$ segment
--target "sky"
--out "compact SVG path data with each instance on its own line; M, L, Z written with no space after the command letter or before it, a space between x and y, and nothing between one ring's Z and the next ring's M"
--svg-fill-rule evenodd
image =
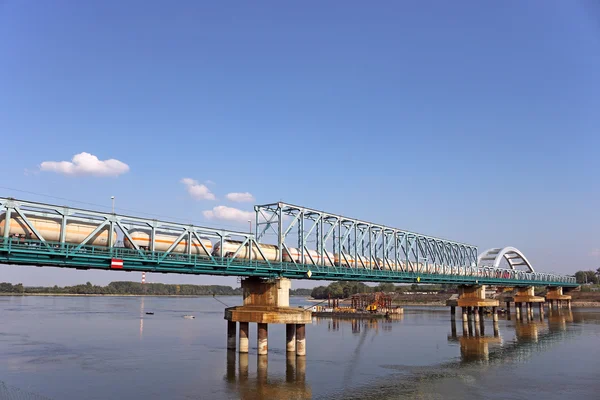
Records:
M276 2L117 1L89 2L55 0L51 2L0 0L0 130L3 170L0 180L0 196L110 210L113 195L117 212L147 216L151 214L183 222L244 230L253 205L282 201L479 246L480 252L490 247L517 246L540 271L564 273L600 268L600 4L595 1L464 1L378 2L334 1ZM0 281L38 285L105 284L114 280L140 280L139 273L0 266ZM149 282L238 285L237 278L150 274ZM312 287L315 281L295 281L293 287Z

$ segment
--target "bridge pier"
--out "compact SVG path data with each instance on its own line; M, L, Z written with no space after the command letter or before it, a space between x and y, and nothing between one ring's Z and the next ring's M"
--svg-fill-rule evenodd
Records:
M526 319L533 319L534 312L533 307L534 303L539 303L541 311L545 300L542 296L535 296L534 287L532 286L527 286L525 287L516 287L512 297L507 299L507 303L508 305L511 301L515 303L515 307L517 319L522 319L526 317ZM525 304L525 315L523 315L523 304Z
M227 349L235 350L235 331L236 323L239 322L239 353L248 353L249 323L257 323L257 355L268 355L268 323L286 324L286 349L291 353L295 351L297 356L305 356L305 324L312 323L312 312L299 308L289 307L289 290L291 286L289 279L281 278L270 280L265 280L257 278L247 278L242 280L243 298L243 306L225 308L224 318L227 322Z
M563 300L570 310L572 296L563 294L563 287L547 287L546 300L550 302L550 308L552 308L555 301L556 305L556 309L561 308Z
M228 321L227 324L227 349L235 351L236 347L236 323L232 321Z
M249 323L247 322L239 322L239 354L248 353L249 345L248 341L249 335Z
M483 312L486 307L495 307L499 306L499 301L494 299L485 299L485 293L486 285L460 285L458 288L459 297L455 301L457 306L461 307L463 311L463 321L468 321L472 312L472 317L477 325L481 318L483 321ZM449 304L451 300L447 301L447 305L453 305Z

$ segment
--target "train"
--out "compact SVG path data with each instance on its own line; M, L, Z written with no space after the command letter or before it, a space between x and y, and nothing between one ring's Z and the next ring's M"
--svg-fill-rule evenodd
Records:
M339 254L324 250L322 261L320 252L309 249L304 251L304 264L311 265L354 267L369 269L394 270L412 270L421 273L444 273L442 267L438 266L412 262L412 268L404 260L397 264L389 260L385 261L380 258L370 259L360 255L353 256L346 253ZM271 244L260 244L260 252L255 243L252 247L247 245L238 251L242 242L234 240L223 240L222 245L220 240L213 243L209 238L192 238L190 251L192 255L204 256L231 257L237 252L236 258L243 259L263 260L263 255L266 260L272 262L279 261L279 247ZM62 222L60 218L33 216L26 218L47 242L60 242ZM65 242L71 244L79 244L99 226L91 222L67 221L65 232ZM151 250L151 229L136 229L127 230L131 240L124 236L123 247L130 249L135 249L134 245L143 250ZM13 238L36 239L36 234L30 230L27 225L19 215L11 215L11 221L8 236ZM154 241L154 251L166 252L178 238L179 234L156 231ZM109 246L109 227L107 226L85 244L89 245L103 247ZM296 248L282 249L282 261L301 263L302 252ZM187 254L189 245L184 238L171 251L176 254ZM6 220L5 214L0 214L0 237L4 236ZM117 243L117 233L112 230L112 243ZM458 274L466 274L465 268L461 267Z

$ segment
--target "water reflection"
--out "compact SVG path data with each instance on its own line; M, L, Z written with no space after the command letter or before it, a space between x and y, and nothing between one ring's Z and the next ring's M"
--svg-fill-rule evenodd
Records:
M530 353L534 350L541 350L545 347L538 346L531 348L530 344L539 344L543 346L561 341L567 329L567 324L574 322L573 313L569 310L559 310L549 314L546 321L541 315L539 320L534 318L517 318L514 325L515 333L515 340L505 345L499 331L498 322L493 322L493 335L485 335L486 326L484 318L476 322L472 320L462 322L462 336L458 335L456 321L451 321L451 332L447 340L451 342L458 342L460 346L461 361L465 362L478 361L488 361L492 358L499 359L510 359L516 354L519 358ZM506 320L511 320L509 315Z
M144 320L144 300L145 302L144 296L141 297L140 308L140 323L139 332L140 340L143 336Z
M360 334L363 330L373 330L377 334L380 330L390 332L392 329L393 324L404 319L404 314L393 314L386 318L376 317L369 318L367 317L353 317L349 316L345 318L313 317L313 324L317 325L326 324L327 326L327 330L331 332L335 332L339 331L342 324L350 324L352 333L356 335Z
M237 353L233 351L228 351L225 379L229 390L235 393L236 398L252 400L257 399L308 399L312 398L312 392L310 386L306 382L306 357L296 357L295 353L287 353L286 360L285 377L268 375L268 356L253 356L256 360L256 374L252 378L249 373L249 353ZM236 375L236 359L239 363Z
M490 344L501 345L503 340L499 334L499 328L497 320L493 322L493 335L485 336L485 319L479 321L473 321L471 320L462 322L462 335L458 337L457 332L456 321L451 321L451 333L448 337L448 341L454 342L458 342L460 346L461 358L463 362L489 360L489 348Z

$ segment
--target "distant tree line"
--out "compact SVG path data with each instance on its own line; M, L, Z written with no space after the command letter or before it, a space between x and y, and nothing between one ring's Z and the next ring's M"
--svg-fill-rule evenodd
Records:
M600 268L599 268L595 271L590 270L586 271L577 271L575 274L576 282L582 284L599 284L600 282Z
M93 285L89 282L80 285L60 287L56 285L52 287L34 287L24 286L20 283L15 285L4 282L0 283L0 293L37 294L97 294L120 295L173 295L190 296L215 295L242 295L242 289L228 286L214 285L165 284L159 283L147 283L143 285L139 282L121 281L116 281L104 286ZM297 289L289 291L291 296L309 296L312 289Z
M420 285L416 284L400 286L397 286L391 283L381 283L376 286L369 286L360 282L352 282L341 281L334 282L327 286L319 286L312 289L311 296L315 299L340 298L349 298L352 294L363 293L384 292L388 293L392 292L399 293L414 291L418 291L437 292L455 289L456 285Z

